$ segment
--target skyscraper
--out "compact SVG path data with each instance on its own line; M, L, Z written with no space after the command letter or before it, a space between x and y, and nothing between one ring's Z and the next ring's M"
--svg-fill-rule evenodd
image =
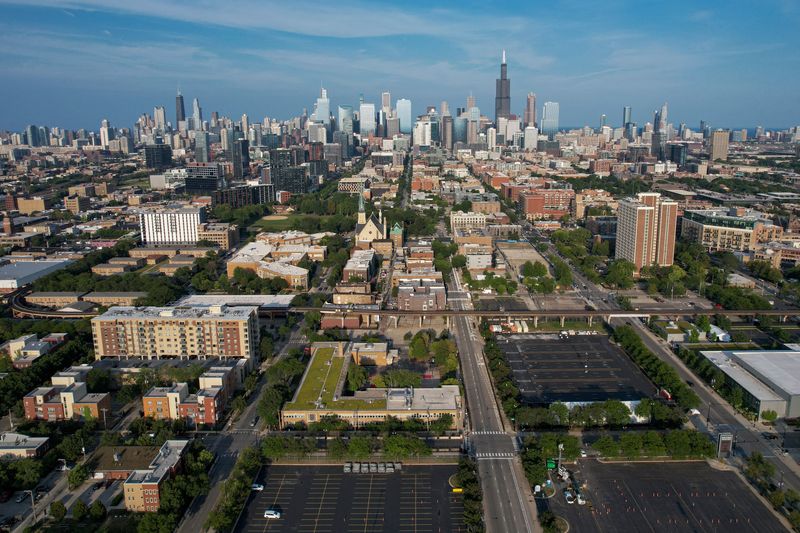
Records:
M195 161L203 163L209 163L209 144L208 133L200 131L195 133Z
M709 156L711 161L723 160L724 161L728 159L729 139L729 132L725 130L717 130L712 133Z
M622 124L625 129L630 122L631 124L631 111L632 111L630 106L624 106L623 111L623 122Z
M311 120L327 124L329 122L330 112L330 102L328 98L326 89L321 87L320 95L316 101L315 110Z
M655 112L653 125L656 132L666 132L667 128L668 114L668 104L665 102L660 109Z
M644 267L653 265L662 266L669 266L673 265L677 217L677 205L674 201L662 199L660 193L640 193L637 198L628 198L619 202L616 252L615 259L624 259L633 263L637 274Z
M166 130L166 112L164 106L158 106L154 108L154 122L155 128L163 132Z
M390 92L386 91L381 94L381 109L385 112L387 116L391 113L391 96Z
M510 79L507 78L507 67L505 49L502 53L501 72L500 78L496 80L495 118L496 125L499 118L508 118L510 115Z
M526 128L530 126L536 126L536 97L535 93L530 92L527 96L526 106L523 119L524 125Z
M375 108L374 104L365 102L360 104L359 112L360 126L359 132L363 138L376 133Z
M242 178L245 174L249 173L249 166L250 162L249 157L249 142L243 139L239 139L233 142L232 156L233 176L235 178Z
M558 131L559 125L559 104L556 102L544 102L541 124L542 133L547 135L552 140L555 135Z
M105 119L101 121L100 134L100 143L103 148L108 148L110 141L114 139L114 133L112 129L108 120Z
M184 99L179 89L176 98L176 121L175 128L178 129L180 128L180 124L185 121L185 114Z
M399 120L399 128L401 133L406 134L411 133L412 127L412 110L411 101L408 99L398 99L396 102L396 113Z
M338 130L351 134L353 133L353 107L349 105L339 105L338 108Z
M202 109L200 106L198 98L193 98L193 112L192 116L193 122L193 128L196 130L202 130Z
M27 139L28 146L35 147L42 145L39 140L39 130L37 126L33 125L27 126L25 131Z

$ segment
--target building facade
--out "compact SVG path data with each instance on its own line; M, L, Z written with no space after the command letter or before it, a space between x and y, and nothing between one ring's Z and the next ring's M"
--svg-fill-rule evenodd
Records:
M659 193L640 193L637 198L629 198L619 202L616 250L616 259L625 259L633 263L637 274L644 267L656 265L664 267L673 265L677 218L677 202L663 199Z

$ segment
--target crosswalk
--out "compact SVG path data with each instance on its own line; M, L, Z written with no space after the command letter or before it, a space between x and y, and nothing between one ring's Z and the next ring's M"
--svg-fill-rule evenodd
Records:
M474 431L470 434L472 435L506 435L506 432L497 430L485 430L481 431Z
M504 459L513 458L517 455L511 452L481 452L476 454L476 458L479 460L484 459Z

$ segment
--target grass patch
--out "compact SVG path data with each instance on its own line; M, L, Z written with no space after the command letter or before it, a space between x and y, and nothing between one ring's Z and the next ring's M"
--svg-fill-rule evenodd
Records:
M314 409L316 401L320 399L324 405L324 409L382 409L386 407L386 399L374 400L363 400L347 397L334 401L334 395L344 362L344 357L335 357L333 348L322 348L316 351L310 363L302 384L293 401L286 404L285 409L289 410L296 409Z
M254 223L251 227L260 230L258 231L277 232L284 231L292 229L296 220L302 216L294 214L288 214L285 219L279 220L270 220L260 219Z

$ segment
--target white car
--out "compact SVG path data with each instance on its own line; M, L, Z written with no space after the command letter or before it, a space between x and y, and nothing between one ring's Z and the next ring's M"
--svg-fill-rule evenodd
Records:
M279 519L281 518L281 514L279 511L272 509L267 509L264 513L264 517L268 519Z
M264 485L256 483L253 483L251 486L251 490L254 491L263 491L264 489Z
M580 450L580 456L583 458L587 458L588 455L586 451L584 450Z

